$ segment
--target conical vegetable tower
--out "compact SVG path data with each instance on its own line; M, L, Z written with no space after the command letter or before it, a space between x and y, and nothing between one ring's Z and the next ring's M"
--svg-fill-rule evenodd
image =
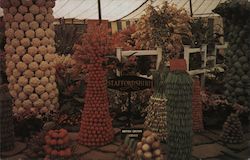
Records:
M193 88L192 105L192 111L193 127L193 131L195 132L199 132L204 130L203 119L202 101L201 98L201 86L199 78L195 77L193 79Z
M247 0L229 0L217 6L217 8L213 11L219 14L224 18L225 26L225 31L226 39L229 43L228 49L225 51L227 70L226 68L225 85L226 89L225 94L229 102L233 103L237 103L246 106L250 107L250 66L249 62L250 58L250 15L250 2Z
M14 105L13 106L14 115L21 119L31 116L31 115L40 116L58 108L58 94L57 85L55 81L55 71L53 59L54 59L55 47L54 37L55 35L53 22L54 22L53 10L52 9L55 5L55 0L1 0L0 4L4 11L5 30L6 42L5 48L6 56L6 67L7 65L6 73L8 78L9 86L8 86L10 93L13 98Z
M243 142L243 132L242 128L241 123L240 121L237 113L232 113L232 114L228 116L226 121L223 126L223 132L222 137L221 137L223 142L230 144L238 144Z
M168 73L168 71L167 67L163 67L162 71L157 71L153 74L154 86L154 93L150 98L148 107L146 108L147 114L146 118L145 119L144 128L145 128L157 134L157 135L161 141L166 141L167 137L167 116L166 101L167 101L164 94L165 90L165 81L167 77Z
M168 141L168 159L173 160L191 160L192 140L192 83L192 79L186 71L186 65L185 60L177 60L170 60L170 72L166 80L166 85L167 107L167 113L168 113L167 117Z
M104 145L112 141L114 134L112 126L112 120L109 113L109 105L107 89L107 73L106 69L102 65L106 60L105 55L112 53L112 48L110 36L108 34L108 30L105 26L101 25L100 26L96 26L83 35L81 43L75 46L76 52L75 50L74 56L76 60L81 66L85 67L85 71L87 71L87 80L86 78L87 85L86 92L84 100L85 100L82 117L81 126L79 134L79 142L88 146L99 146Z

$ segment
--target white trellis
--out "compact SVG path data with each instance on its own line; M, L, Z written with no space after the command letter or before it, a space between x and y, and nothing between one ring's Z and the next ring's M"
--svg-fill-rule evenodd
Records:
M123 51L122 48L117 48L116 51L116 55L118 59L121 63L122 59L122 57L126 57L132 55L134 53L135 53L134 56L157 56L156 64L156 68L154 69L158 70L162 59L162 49L160 48L155 49L157 50L137 50ZM121 74L121 72L117 70L117 76L120 76ZM145 77L147 78L151 78L152 80L152 76L151 77ZM146 76L141 75L140 76L144 77Z
M225 42L225 44L219 45L215 45L214 56L215 56L214 65L217 66L217 62L216 58L219 50L225 50L228 46L228 42Z
M188 45L184 45L184 59L186 60L187 66L187 70L189 74L193 76L196 75L200 75L201 79L201 84L203 88L205 85L205 76L206 72L207 56L207 45L203 45L199 48L192 48L192 47ZM190 70L190 54L199 54L197 53L201 54L201 60L202 62L200 68L192 70Z

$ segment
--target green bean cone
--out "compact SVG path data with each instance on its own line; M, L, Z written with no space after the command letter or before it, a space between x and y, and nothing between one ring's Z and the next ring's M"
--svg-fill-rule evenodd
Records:
M166 85L167 107L167 113L168 113L167 117L168 143L167 142L168 148L168 159L179 160L187 160L191 159L192 141L192 83L192 79L186 71L173 71L168 74L166 81Z

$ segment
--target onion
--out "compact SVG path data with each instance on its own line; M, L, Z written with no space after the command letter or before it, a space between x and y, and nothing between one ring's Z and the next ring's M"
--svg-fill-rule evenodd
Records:
M150 146L147 144L143 144L142 149L144 151L149 151L150 150Z
M140 149L138 151L137 149L137 154L140 158L143 154L143 151Z
M140 149L142 148L142 142L138 142L137 144L137 148Z
M152 146L153 149L156 149L160 147L160 143L156 141L156 142L153 143Z
M151 144L154 142L154 137L152 136L148 136L146 139L146 143Z
M145 152L144 154L144 158L147 159L151 159L152 157L152 156L151 152Z
M156 149L153 153L154 153L154 155L158 157L159 156L161 155L161 150L160 149Z

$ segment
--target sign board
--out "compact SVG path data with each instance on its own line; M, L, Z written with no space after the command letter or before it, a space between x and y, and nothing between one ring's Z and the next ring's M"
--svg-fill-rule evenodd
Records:
M109 79L108 82L108 88L117 90L127 92L137 91L152 88L153 86L153 81L149 79L135 76L123 76L113 79Z
M122 138L126 138L124 137L128 136L128 138L132 138L136 139L141 140L143 132L143 129L141 128L126 128L128 129L123 129L121 130Z

